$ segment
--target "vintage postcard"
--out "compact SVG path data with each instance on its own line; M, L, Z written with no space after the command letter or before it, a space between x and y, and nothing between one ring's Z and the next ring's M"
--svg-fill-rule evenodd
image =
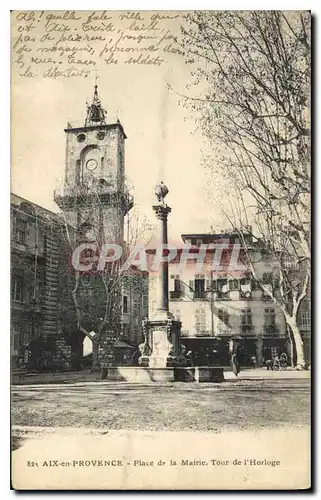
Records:
M310 255L310 145L311 13L307 11L27 11L11 11L11 396L12 488L18 490L305 490L311 488L310 409L311 330Z

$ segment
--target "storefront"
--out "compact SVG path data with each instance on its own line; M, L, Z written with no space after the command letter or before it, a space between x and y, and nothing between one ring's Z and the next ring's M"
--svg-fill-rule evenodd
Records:
M257 360L257 351L258 339L255 337L243 337L237 336L239 337L231 337L230 344L230 349L231 353L238 349L239 357L239 361L241 366L252 366L254 356Z
M280 337L276 338L271 336L269 337L264 337L263 339L262 354L263 364L266 359L272 359L280 355L285 352L289 360L291 359L291 347L289 341L284 337Z
M201 366L226 366L230 364L229 343L229 339L224 339L209 337L188 337L184 338L181 338L181 344L186 347L186 352L191 351L192 355L191 357L194 365Z
M237 336L228 336L224 337L185 337L181 338L181 342L186 348L186 352L191 351L193 364L199 366L203 365L210 366L229 366L231 362L231 355L236 349L239 354L241 366L248 367L253 366L253 358L255 358L258 366L262 366L265 359L272 354L279 355L285 352L290 360L291 356L291 350L288 342L285 337L265 337L249 336L245 337Z

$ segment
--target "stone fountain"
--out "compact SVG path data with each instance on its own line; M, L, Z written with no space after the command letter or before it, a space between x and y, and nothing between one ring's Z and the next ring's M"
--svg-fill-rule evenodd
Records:
M220 382L224 380L223 368L217 367L192 367L184 355L184 347L180 342L181 322L176 320L170 312L168 299L169 295L168 263L165 259L160 265L157 283L157 304L155 313L147 320L143 322L144 341L139 347L141 355L139 359L139 366L132 366L114 367L108 369L108 380L125 380L129 382L160 382L164 381L201 382ZM152 206L159 224L158 231L163 250L168 245L168 216L172 209L165 202L165 198L168 193L168 189L162 181L156 188L155 193L158 201Z
M139 360L140 365L160 369L184 365L187 361L181 354L180 338L181 322L174 319L173 315L169 312L168 295L169 297L168 276L168 261L160 262L157 286L157 304L155 314L144 324L145 342L140 346L142 355ZM160 240L163 250L168 245L168 216L172 209L164 201L169 189L161 182L156 188L155 192L157 199L157 203L152 206L159 224L158 233L160 236Z

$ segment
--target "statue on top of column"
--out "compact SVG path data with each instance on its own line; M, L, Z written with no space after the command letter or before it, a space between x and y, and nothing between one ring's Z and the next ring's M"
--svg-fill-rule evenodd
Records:
M157 185L155 189L155 192L158 202L164 204L164 199L168 193L169 191L166 185L161 180L160 184Z

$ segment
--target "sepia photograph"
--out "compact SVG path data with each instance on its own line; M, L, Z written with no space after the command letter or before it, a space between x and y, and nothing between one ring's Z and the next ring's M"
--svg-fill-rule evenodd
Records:
M225 491L307 490L311 488L311 103L311 12L302 10L24 10L12 10L11 15L11 69L10 304L11 490Z

